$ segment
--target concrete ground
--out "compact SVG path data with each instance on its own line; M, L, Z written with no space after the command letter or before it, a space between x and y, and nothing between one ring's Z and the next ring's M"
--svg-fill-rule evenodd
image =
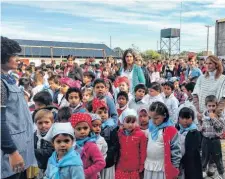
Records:
M223 158L223 163L225 167L225 139L224 139L222 140L221 141L222 152ZM216 178L218 175L217 170L215 174L215 175L211 177L206 177L206 179L216 179Z

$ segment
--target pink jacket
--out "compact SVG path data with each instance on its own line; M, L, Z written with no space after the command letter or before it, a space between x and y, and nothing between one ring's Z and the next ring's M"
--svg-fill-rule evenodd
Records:
M97 173L104 169L104 168L106 164L102 154L96 144L92 142L86 142L81 153L81 158L83 162L83 166L85 175L85 179L97 179Z

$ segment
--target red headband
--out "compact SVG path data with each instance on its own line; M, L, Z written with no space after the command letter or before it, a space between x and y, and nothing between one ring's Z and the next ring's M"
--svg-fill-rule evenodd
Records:
M92 128L91 120L92 122L92 118L89 114L85 113L75 113L77 114L72 114L69 120L73 128L75 128L78 123L83 122L87 122L90 128L91 126Z
M119 77L115 80L114 85L116 88L118 87L120 83L125 82L129 87L129 79L127 77L123 76L124 77Z
M97 99L98 98L94 98L92 102L93 110L94 114L97 110L97 109L102 108L106 108L108 111L108 107L107 104L106 105L105 101Z
M59 80L61 84L65 84L71 88L76 87L77 88L81 88L81 82L78 80L74 80L70 78L66 77L62 77L64 78L60 78L60 80Z

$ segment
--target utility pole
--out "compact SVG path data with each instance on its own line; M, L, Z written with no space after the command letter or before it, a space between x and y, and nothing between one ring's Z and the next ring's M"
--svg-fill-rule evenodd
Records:
M213 26L207 25L204 26L207 28L207 57L209 54L209 48L208 50L209 44L209 28Z

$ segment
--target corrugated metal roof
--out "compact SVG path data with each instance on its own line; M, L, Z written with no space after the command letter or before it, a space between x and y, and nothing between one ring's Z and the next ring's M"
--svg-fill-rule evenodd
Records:
M29 40L13 39L16 41L22 46L22 52L18 55L22 56L41 57L51 57L51 48L49 47L53 47L53 53L53 57L57 57L66 56L70 54L75 56L78 57L84 57L82 58L88 57L103 58L103 51L101 50L95 50L87 49L89 50L79 49L71 49L74 48L86 48L99 49L103 49L105 50L105 54L106 56L110 56L117 57L118 55L114 51L104 44L83 43L66 42L48 41ZM55 47L65 47L63 48L54 48ZM37 46L35 47L28 47L30 46ZM71 47L69 48L64 48L66 47Z

